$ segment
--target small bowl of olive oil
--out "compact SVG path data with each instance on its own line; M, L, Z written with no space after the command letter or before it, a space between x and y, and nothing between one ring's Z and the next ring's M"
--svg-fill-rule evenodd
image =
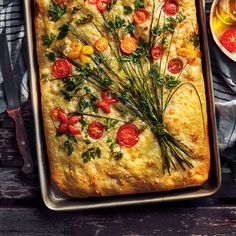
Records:
M234 61L236 62L236 0L214 0L211 7L210 18L210 26L212 34L213 37L216 43L225 55L226 55Z

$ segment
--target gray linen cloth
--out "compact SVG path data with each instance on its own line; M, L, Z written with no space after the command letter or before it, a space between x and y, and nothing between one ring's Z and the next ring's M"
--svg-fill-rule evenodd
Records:
M26 55L25 49L23 49L23 44L25 32L24 29L24 19L22 5L22 0L0 0L0 34L3 28L5 28L7 33L8 43L11 58L12 62L13 76L14 77L16 86L19 92L19 96L21 97L21 103L25 102L28 98L29 93L28 90L28 75L26 71L27 66ZM0 72L0 113L6 111L6 103L4 95L2 74Z
M209 33L211 55L211 59L213 75L214 88L216 103L218 134L220 146L220 152L222 157L236 161L236 63L227 58L216 46L211 37L210 32ZM22 103L28 99L27 75L26 71L26 62L24 62L24 54L25 50L22 50L22 43L24 36L24 23L22 5L21 0L0 0L0 33L3 28L6 28L7 32L12 61L12 67L14 70L14 76L16 80L16 85L19 90ZM6 104L3 91L3 80L0 72L0 113L6 110Z

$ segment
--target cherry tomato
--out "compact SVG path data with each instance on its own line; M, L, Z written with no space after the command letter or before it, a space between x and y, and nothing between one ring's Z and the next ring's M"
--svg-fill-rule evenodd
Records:
M62 111L58 111L58 116L59 120L63 122L64 123L68 121L68 116Z
M131 123L127 124L126 124L120 127L117 134L117 140L120 146L127 147L132 147L138 143L139 139L139 131L137 127L133 124L129 124Z
M58 116L58 112L62 110L59 108L55 108L50 111L50 116L54 121L58 121L59 117Z
M68 129L71 134L73 135L77 135L81 133L80 129L77 128L72 125L68 125Z
M68 127L68 124L66 123L61 123L57 131L59 134L62 134L66 132Z
M54 3L58 5L60 4L64 4L64 0L54 0Z
M162 58L163 54L164 56L164 51L163 47L159 46L161 45L157 45L153 47L151 51L152 58L154 59L158 59Z
M100 52L101 52L105 51L108 47L108 42L107 38L103 37L100 38L95 42L94 47Z
M97 4L97 0L88 0L88 3L91 4Z
M164 4L163 9L164 13L168 16L173 16L177 14L179 10L179 5L177 1L175 0L166 0Z
M235 52L236 50L236 29L230 29L226 31L225 31L223 35L221 36L220 40L223 46L230 52Z
M54 62L54 63L52 67L52 75L57 79L62 79L68 76L72 73L72 66L66 59L60 58L58 59Z
M103 124L99 122L95 122L91 123L88 127L87 132L90 138L97 140L101 138L103 135L105 128Z
M114 97L110 94L110 93L106 91L102 91L101 95L103 102L104 100L107 104L112 105L110 104L115 104L119 101Z
M145 9L143 8L139 8L141 9L136 10L133 17L134 21L137 25L139 25L143 23L148 20L149 16L149 12Z
M174 58L170 60L168 64L168 68L167 66L169 72L171 72L173 74L177 74L181 72L183 68L183 61L179 58Z
M81 120L82 116L78 115L76 116L72 116L69 120L68 124L70 125L74 125L75 124L79 121Z
M108 3L112 2L110 1L112 0L97 0L96 4L98 9L100 12L104 12L107 8Z
M137 48L137 40L135 38L128 36L126 36L121 42L120 46L122 51L127 54L130 54L134 52Z
M108 114L112 112L111 111L110 107L108 103L104 101L99 101L96 103L97 107L102 109L104 113Z

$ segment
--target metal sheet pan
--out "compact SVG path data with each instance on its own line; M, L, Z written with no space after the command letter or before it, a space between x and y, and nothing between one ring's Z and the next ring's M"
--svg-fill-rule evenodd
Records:
M206 85L207 104L209 120L209 131L211 151L211 168L209 180L203 186L185 189L159 193L153 193L121 196L85 199L71 199L63 195L57 191L50 179L50 175L48 167L42 123L42 119L40 105L40 92L37 72L37 68L35 48L34 28L33 21L34 23L33 7L34 1L25 0L24 3L26 29L27 33L30 71L30 77L31 95L33 107L34 119L36 135L37 154L39 174L42 196L44 202L47 207L53 210L59 211L68 210L76 210L91 209L109 207L122 206L140 204L154 203L190 199L209 196L215 193L219 189L221 182L221 176L219 156L214 103L213 89L209 56L207 35L204 3L203 0L196 0L198 20L200 30L201 48L203 56L203 68Z

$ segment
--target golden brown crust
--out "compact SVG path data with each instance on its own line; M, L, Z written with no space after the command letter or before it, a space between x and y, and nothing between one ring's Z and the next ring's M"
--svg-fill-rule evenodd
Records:
M49 0L35 0L35 21L36 43L41 91L42 110L44 125L44 130L51 175L53 181L61 191L70 196L75 197L107 196L114 195L131 194L147 192L156 192L202 185L208 179L210 164L210 151L207 124L206 102L204 82L200 58L194 58L188 55L186 60L190 61L193 65L186 68L182 75L182 82L189 82L193 83L199 93L202 104L204 119L202 123L202 115L198 97L193 87L186 85L179 89L171 101L165 113L165 124L167 128L175 137L186 145L192 152L192 160L193 168L189 168L184 171L180 168L175 169L171 168L171 175L167 174L163 174L162 163L159 144L150 129L145 129L141 135L140 141L135 147L123 150L124 154L123 158L118 161L109 158L109 148L106 144L106 140L100 142L100 146L104 153L101 159L97 159L85 164L81 158L81 153L86 149L87 145L80 140L78 145L74 147L74 151L71 156L67 155L63 148L66 137L55 137L55 127L49 114L54 107L63 107L66 113L73 112L76 105L73 101L69 103L65 101L60 93L61 85L61 81L47 82L43 80L44 75L50 72L52 64L45 56L48 49L43 45L42 38L45 33L51 32L55 33L61 22L51 22L48 15ZM197 28L196 17L195 1L191 0L183 0L179 1L181 9L190 19L183 28L179 30L179 36L173 39L176 46L174 50L170 52L170 58L178 55L184 57L192 48L183 49L186 47L184 40L180 40L192 26L190 22L193 22ZM129 4L129 1L120 1L124 4ZM66 22L66 15L64 21Z

